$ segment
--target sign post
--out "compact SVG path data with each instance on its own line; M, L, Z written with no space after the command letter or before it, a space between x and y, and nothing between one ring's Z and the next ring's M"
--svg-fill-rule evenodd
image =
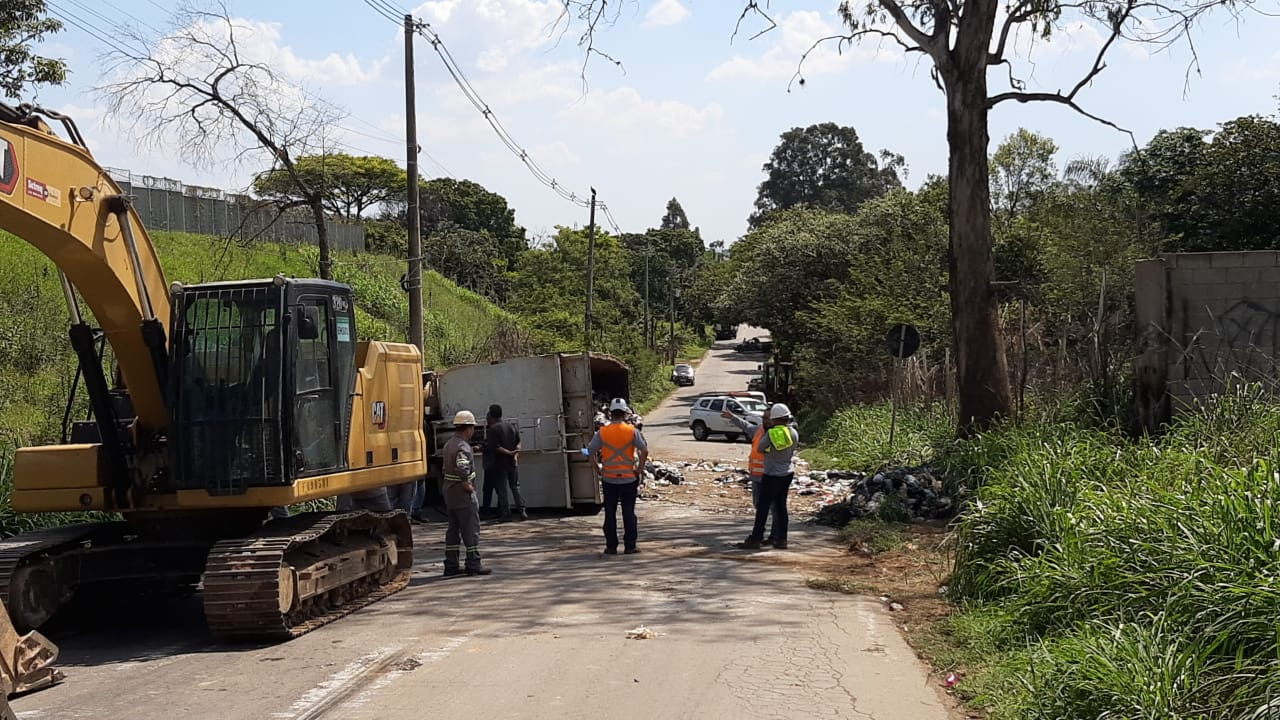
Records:
M892 450L896 432L896 419L898 407L898 399L901 361L911 356L919 349L920 337L918 330L913 325L900 323L893 326L886 335L886 345L890 355L896 359L893 364L893 369L891 395L891 425L889 437L889 445Z

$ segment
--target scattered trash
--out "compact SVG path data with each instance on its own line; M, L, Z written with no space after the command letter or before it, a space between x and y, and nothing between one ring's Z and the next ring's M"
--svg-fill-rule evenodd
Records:
M889 609L894 612L903 611L905 608L903 605L897 602L891 602L889 605Z
M626 635L627 639L651 639L657 636L658 634L644 626L640 626L631 630L627 631Z
M955 500L945 493L944 485L929 466L918 467L889 469L870 475L839 471L811 472L803 479L808 483L817 483L821 488L816 520L823 524L841 527L854 518L873 517L887 521L909 521L950 517L957 510ZM798 474L797 483L804 487L808 486ZM826 501L829 492L832 499Z
M956 673L952 672L947 677L945 680L945 687L949 688L953 688L957 685L959 681L959 677Z

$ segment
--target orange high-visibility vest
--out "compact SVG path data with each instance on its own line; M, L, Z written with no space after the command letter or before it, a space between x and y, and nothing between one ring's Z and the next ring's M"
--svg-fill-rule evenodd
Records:
M607 424L600 429L601 440L602 472L603 477L617 479L635 477L634 461L636 456L635 438L635 430L633 426L624 422Z
M763 423L757 429L752 441L748 462L749 475L755 476L764 474L764 454L760 449L760 444L766 433Z

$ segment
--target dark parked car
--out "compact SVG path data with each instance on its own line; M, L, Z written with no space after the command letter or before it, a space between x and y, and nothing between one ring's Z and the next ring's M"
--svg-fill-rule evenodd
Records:
M773 348L773 343L769 340L761 341L759 338L753 337L735 346L735 351L741 353L771 353Z
M695 372L692 366L685 364L677 364L672 371L672 381L679 386L693 386L695 383Z

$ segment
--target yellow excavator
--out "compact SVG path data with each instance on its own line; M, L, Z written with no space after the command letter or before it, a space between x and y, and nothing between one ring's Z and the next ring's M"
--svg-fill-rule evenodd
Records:
M91 156L72 118L45 109L0 104L0 228L37 247L57 267L68 307L70 344L79 362L72 398L82 383L90 412L85 420L67 419L62 444L18 449L13 466L12 507L18 512L99 511L119 514L119 521L85 523L31 532L0 541L0 596L19 632L41 627L83 587L112 582L201 587L206 621L215 638L271 640L292 638L406 586L412 561L411 527L404 511L313 512L271 520L270 509L417 480L426 474L421 353L413 345L358 340L351 289L337 282L286 278L168 286L148 235L129 199ZM66 139L49 129L60 122Z

